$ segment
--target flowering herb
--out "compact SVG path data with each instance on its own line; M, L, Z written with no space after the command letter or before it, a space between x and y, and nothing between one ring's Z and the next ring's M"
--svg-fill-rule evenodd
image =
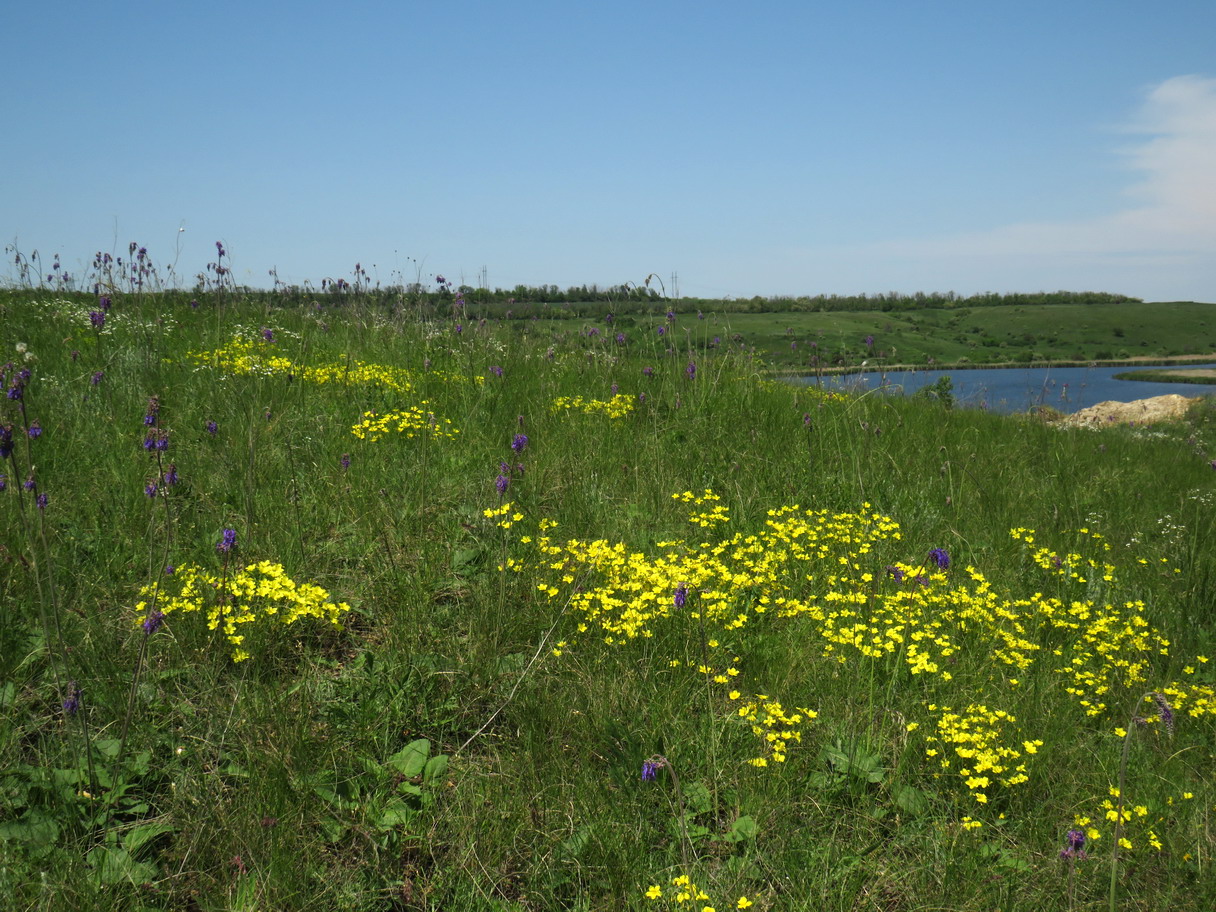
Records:
M529 440L528 436L523 434L515 435L511 444L512 450L518 453L523 451L528 444Z
M42 428L38 422L34 421L28 429L28 435L30 439L36 439L42 435Z
M688 594L688 587L684 584L680 584L676 589L674 593L673 602L676 609L683 609L686 605Z
M499 474L495 481L495 487L499 495L504 496L510 484L510 479L508 475L504 474Z
M222 533L222 539L216 546L218 552L227 553L233 550L237 543L237 532L233 529L224 529Z
M75 680L69 683L65 698L62 702L62 707L65 713L69 715L75 715L80 708L82 694Z
M206 424L206 430L210 435L215 436L218 430L218 424L213 420L209 420Z
M1088 856L1084 848L1086 841L1086 835L1084 831L1075 828L1069 830L1066 836L1066 841L1065 846L1060 852L1060 857L1066 859L1072 859L1083 860Z
M153 609L141 624L141 626L146 636L154 634L164 623L165 613L157 609Z
M949 568L951 562L949 554L943 549L935 548L930 550L928 556L930 561L934 563L938 568L944 570Z

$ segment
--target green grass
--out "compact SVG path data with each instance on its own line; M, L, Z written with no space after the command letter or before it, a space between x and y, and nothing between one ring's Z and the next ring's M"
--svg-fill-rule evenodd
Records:
M1159 358L1216 352L1216 305L1190 302L1134 303L1082 305L1005 306L922 310L907 312L732 314L723 318L767 359L783 367L811 367L816 356L826 367L838 362L855 365L861 362L906 364L1005 363L1064 361L1123 360L1140 357ZM865 345L866 336L873 336L873 346Z
M26 366L21 399L0 400L14 442L0 503L0 886L13 909L594 910L736 907L741 896L760 910L1107 909L1112 875L1118 908L1211 909L1214 730L1213 643L1213 424L1207 402L1179 425L1087 431L876 395L834 397L774 382L728 333L772 336L798 315L679 316L663 335L636 322L625 345L567 324L456 325L350 299L318 306L119 297L99 332L84 305L24 293L0 298L6 391ZM255 599L239 645L206 624L244 565L277 562L295 583L321 586L342 609L338 625L306 616L289 625ZM218 580L149 635L139 625L174 595L190 565ZM373 439L351 433L367 412L396 412L421 407L422 427ZM1005 771L960 775L969 745L984 754L988 730L1010 758ZM1058 855L1079 816L1100 835L1073 865ZM626 415L553 407L560 396L605 401L628 396ZM1128 814L1121 853L1104 803L1121 781ZM955 327L921 325L926 341L988 317L977 307ZM1176 719L1170 734L1148 693L1170 694ZM711 898L678 903L683 875ZM144 450L148 434L168 436L168 450ZM861 323L839 324L839 339L866 334ZM237 532L235 551L216 550L226 528ZM948 570L929 563L931 548L950 553ZM720 506L729 520L688 521ZM1009 530L1035 529L1029 547Z

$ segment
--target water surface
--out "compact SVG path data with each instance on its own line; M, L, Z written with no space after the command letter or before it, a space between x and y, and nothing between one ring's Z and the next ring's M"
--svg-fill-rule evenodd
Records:
M1068 414L1105 401L1130 401L1172 393L1185 396L1216 395L1216 386L1206 384L1153 382L1134 380L1114 380L1114 374L1143 368L1125 366L1101 367L1055 367L893 371L888 373L872 372L822 377L823 388L853 391L881 390L893 394L911 394L947 375L952 379L955 402L961 406L984 408L1001 413L1023 412L1042 404ZM793 382L804 385L815 385L820 381L814 376L792 378ZM1187 364L1185 368L1216 368L1216 363Z

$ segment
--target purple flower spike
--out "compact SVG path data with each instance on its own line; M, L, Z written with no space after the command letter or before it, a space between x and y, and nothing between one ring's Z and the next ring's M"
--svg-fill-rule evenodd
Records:
M504 372L502 366L492 366L488 369L491 373L498 377L502 377Z
M39 510L45 510L49 502L49 496L45 493L39 493L36 498L36 504Z
M216 422L212 420L206 423L206 429L210 435L215 436L218 430L218 426Z
M141 624L142 628L146 636L154 634L164 623L165 614L158 609L154 609Z
M690 381L695 379L697 370L695 363L690 361L685 370L686 375Z
M928 557L938 568L944 570L949 568L951 562L950 557L944 549L936 548L930 550Z
M528 436L523 434L518 434L514 436L511 446L512 450L518 453L523 451L528 444L529 440Z
M348 469L351 462L349 453L343 453L340 459L340 463L341 467L344 471Z
M655 755L644 761L642 766L641 777L643 781L654 781L658 772L669 764L665 757L659 755Z
M677 609L683 609L686 604L689 591L687 585L681 584L675 590L673 599L674 605Z
M224 529L222 535L222 540L216 546L218 552L227 553L231 551L236 547L237 541L237 532L233 529Z
M1175 721L1174 713L1169 703L1165 697L1158 693L1153 693L1152 697L1158 709L1159 716L1160 720L1164 725L1168 733L1172 735L1174 733Z
M495 487L500 496L504 496L510 484L510 480L508 476L504 474L499 474L495 481Z
M1060 853L1061 858L1083 860L1087 857L1084 847L1086 843L1086 835L1081 829L1070 829L1066 836L1066 844Z
M74 715L80 708L81 693L76 681L72 680L68 686L66 696L62 703L62 707L65 713L69 715Z
M39 423L35 420L28 429L28 435L30 439L36 439L42 435L42 429Z
M104 311L90 311L89 316L93 327L99 330L104 327L106 316Z
M178 482L178 476L175 464L171 463L164 475L164 483L169 486L174 485Z
M158 488L155 482L149 482L145 488L145 495L153 499L156 496Z
M98 370L92 375L91 380L91 385L96 386L100 384L104 377L104 371Z

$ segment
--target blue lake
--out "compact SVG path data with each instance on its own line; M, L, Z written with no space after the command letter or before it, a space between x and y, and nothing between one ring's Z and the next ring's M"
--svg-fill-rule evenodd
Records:
M1172 393L1188 396L1216 395L1216 385L1115 380L1112 375L1132 370L1150 369L1146 365L1134 367L1060 367L872 372L822 377L823 388L860 392L878 390L894 394L911 394L947 375L951 377L956 403L962 406L984 408L1001 413L1023 412L1040 405L1048 406L1061 412L1071 413L1104 401L1129 401ZM792 382L804 385L815 385L819 382L815 376L792 378ZM1190 364L1172 366L1191 368L1216 368L1216 363Z

